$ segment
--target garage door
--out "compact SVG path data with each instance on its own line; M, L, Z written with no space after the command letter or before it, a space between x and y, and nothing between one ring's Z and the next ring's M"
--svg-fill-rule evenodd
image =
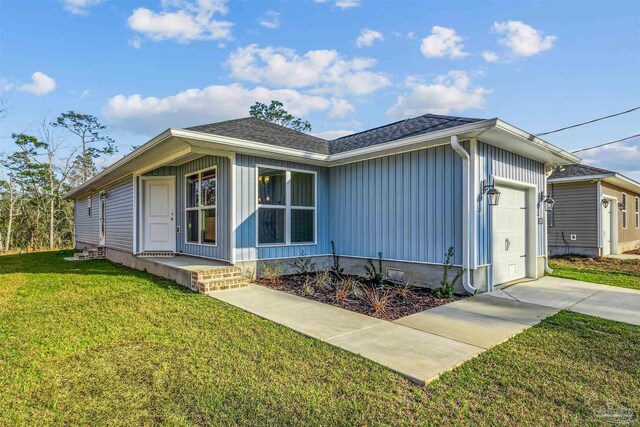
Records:
M493 223L493 257L494 283L498 284L525 277L527 262L527 244L526 221L527 215L526 190L503 186L495 186L501 193L498 205L492 207Z

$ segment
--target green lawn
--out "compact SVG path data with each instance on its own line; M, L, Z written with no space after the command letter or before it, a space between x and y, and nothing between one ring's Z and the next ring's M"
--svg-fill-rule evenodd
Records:
M602 424L599 412L632 412L640 420L640 328L564 311L421 388L376 364L209 298L183 290L167 281L103 261L65 262L59 253L0 256L0 426L69 425L301 425L487 425L565 425Z
M554 270L552 276L603 284L613 286L622 287L640 290L640 260L624 260L609 258L592 258L568 255L570 256L555 257L551 258L549 262L550 267Z

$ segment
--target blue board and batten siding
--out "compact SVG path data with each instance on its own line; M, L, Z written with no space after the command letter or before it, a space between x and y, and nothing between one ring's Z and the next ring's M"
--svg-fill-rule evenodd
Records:
M180 227L180 232L176 234L176 251L180 253L224 260L230 260L229 224L230 188L230 161L227 157L211 156L205 156L179 166L171 167L160 167L144 174L146 176L168 176L175 177L176 183L176 213L177 223ZM186 175L195 172L213 167L217 166L217 184L216 235L217 241L216 245L203 245L185 242L186 219L185 208L185 185ZM142 236L141 231L137 235Z
M330 234L340 255L373 258L381 251L383 258L428 263L442 263L449 247L455 247L454 264L461 264L462 230L462 160L448 145L337 166L330 169Z
M477 150L479 177L480 181L485 180L489 182L492 177L500 177L535 185L536 187L537 200L539 200L539 194L544 191L545 164L536 161L478 141ZM485 196L482 202L482 209L477 213L478 219L478 226L476 235L478 246L478 265L491 264L491 211ZM543 244L544 240L544 224L538 224L538 236L537 255L542 257L545 253ZM535 205L532 209L539 209Z
M328 174L327 168L293 162L284 161L237 154L236 159L235 175L236 199L235 213L236 229L235 244L237 261L246 261L260 259L298 257L303 250L306 255L325 255L330 253L329 222ZM316 208L317 224L317 244L305 245L257 246L256 224L257 208L256 182L257 184L256 165L266 165L283 168L313 171L317 172L317 204Z
M331 168L237 154L235 170L235 205L231 210L231 161L228 157L206 156L179 166L159 168L145 174L151 176L174 176L176 181L176 223L181 229L176 238L176 252L231 261L231 214L235 221L235 261L297 257L302 250L308 255L325 255L331 253L330 241L334 239L339 255L373 258L381 251L384 259L443 264L446 251L452 245L455 249L454 265L462 264L462 159L447 145L436 147L347 164ZM256 185L256 168L257 164L317 172L317 244L301 245L258 246L256 231L257 204ZM185 175L217 165L217 246L185 243ZM478 180L500 177L536 185L536 194L544 191L544 164L483 143L477 142ZM107 187L106 220L106 247L133 252L132 232L133 216L133 180L129 178ZM99 194L95 192L92 196L92 216L88 216L87 197L77 198L75 208L77 242L97 245L99 236ZM483 197L481 209L475 209L477 217L477 265L491 264L491 210ZM538 227L538 255L544 255L544 227L541 223ZM139 192L143 188L139 180Z

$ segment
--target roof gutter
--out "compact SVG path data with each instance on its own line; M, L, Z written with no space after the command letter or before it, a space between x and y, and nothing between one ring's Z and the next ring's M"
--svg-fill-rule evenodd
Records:
M465 290L471 294L475 294L477 290L471 283L469 267L470 265L470 254L471 226L470 222L473 218L469 201L470 197L469 195L471 186L470 181L471 177L469 172L470 170L470 158L469 154L462 146L459 142L457 136L453 135L450 139L451 148L463 159L463 176L462 180L463 188L463 206L462 210L463 224L463 241L462 245L463 253L463 270L462 283Z

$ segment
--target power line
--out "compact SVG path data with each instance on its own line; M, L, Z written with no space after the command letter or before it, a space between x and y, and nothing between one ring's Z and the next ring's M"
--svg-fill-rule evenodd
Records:
M572 153L576 153L593 149L625 141L640 136L640 133L639 133L617 140L608 142L594 146L574 151L572 151Z
M550 134L577 127L596 122L602 120L629 113L640 109L640 107L636 107L629 110L598 118L581 123L565 127L551 131L539 133L535 136L541 136Z

